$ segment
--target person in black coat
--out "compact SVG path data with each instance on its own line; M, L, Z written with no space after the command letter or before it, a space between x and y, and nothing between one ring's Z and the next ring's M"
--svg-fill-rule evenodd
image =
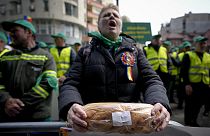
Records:
M194 40L195 50L186 52L183 57L183 59L180 72L181 77L183 80L184 91L185 97L184 118L185 125L194 127L198 127L201 126L197 123L197 119L201 108L204 104L209 103L210 94L209 93L210 71L209 73L210 65L209 67L210 61L210 53L209 55L206 51L207 43L208 38L201 36L197 36L192 40Z
M124 35L120 35L122 22L120 18L118 7L112 4L102 9L102 10L99 16L98 25L99 32L88 33L92 40L89 45L80 49L75 61L70 70L67 78L64 82L60 89L59 100L59 114L61 118L68 121L73 128L79 131L84 131L87 127L87 122L84 121L87 116L83 108L83 104L98 102L120 102L135 103L142 102L154 105L154 110L153 108L150 115L154 115L157 111L161 113L160 116L155 119L155 122L161 124L157 129L158 132L166 127L170 119L170 113L171 111L165 89L162 82L157 74L152 69L145 57L142 51L135 46L136 42L128 36ZM144 96L144 100L141 102L141 92Z

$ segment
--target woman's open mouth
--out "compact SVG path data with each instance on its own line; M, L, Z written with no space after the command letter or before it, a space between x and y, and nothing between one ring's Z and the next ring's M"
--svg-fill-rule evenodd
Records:
M116 22L114 20L110 20L109 23L109 27L113 27L111 28L116 27Z

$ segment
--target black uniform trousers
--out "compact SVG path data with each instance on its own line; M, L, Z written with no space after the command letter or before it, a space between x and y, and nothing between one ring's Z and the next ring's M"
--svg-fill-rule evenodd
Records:
M203 105L204 105L206 98L208 95L208 89L209 89L208 85L206 85L202 83L195 83L191 84L193 90L191 95L185 95L185 102L184 117L185 125L190 126L198 127L197 120L198 115L202 106Z
M156 72L159 76L161 79L163 83L165 88L166 88L167 92L168 95L169 84L170 82L169 77L169 73L165 73L160 70L160 67L157 71L156 69Z
M178 104L177 108L180 109L184 108L183 107L183 105L186 93L185 95L185 86L183 82L181 82L181 78L178 85L177 93L178 103Z

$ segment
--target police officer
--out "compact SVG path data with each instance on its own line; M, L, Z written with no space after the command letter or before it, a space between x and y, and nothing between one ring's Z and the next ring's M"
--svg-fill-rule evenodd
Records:
M81 42L76 42L75 41L74 46L76 53L78 53L82 46Z
M196 120L200 110L201 107L204 103L206 95L207 97L209 86L209 81L210 55L205 51L207 46L206 42L207 38L200 36L194 38L195 48L195 50L186 52L183 58L183 60L181 68L181 74L183 78L183 82L185 86L185 92L186 96L185 103L184 116L184 120L186 125L198 127L199 125Z
M150 44L146 47L143 48L144 50L145 55L149 62L152 66L153 68L160 77L163 82L167 90L168 88L168 76L169 78L168 70L168 66L171 64L168 61L168 53L166 48L161 45L161 39L160 41L161 35L157 34L159 35L155 35L152 37L151 44Z
M169 74L169 82L168 91L167 89L168 96L170 103L175 103L174 96L174 90L177 90L177 83L176 85L177 81L176 83L178 73L178 69L176 65L175 63L174 65L174 62L178 55L178 53L174 48L173 51L170 51L172 45L171 41L164 41L163 44L164 47L166 47L169 53L168 58L169 56L168 61L169 63L170 61L170 64L168 68Z
M38 41L37 43L39 47L47 51L49 51L49 47L46 43L42 41Z
M50 48L50 52L53 56L56 63L57 69L57 75L59 83L60 86L66 78L67 75L66 75L76 57L76 54L74 50L70 47L65 44L66 38L66 37L63 33L59 33L51 36L54 38L56 46L52 48Z
M180 68L182 64L183 58L186 52L190 51L191 49L191 43L189 41L185 41L179 46L178 61L178 73L179 77L178 81L179 85L178 83L177 95L178 101L177 109L181 109L179 110L183 109L183 105L185 97L185 85L183 83L183 78L181 73L180 75Z

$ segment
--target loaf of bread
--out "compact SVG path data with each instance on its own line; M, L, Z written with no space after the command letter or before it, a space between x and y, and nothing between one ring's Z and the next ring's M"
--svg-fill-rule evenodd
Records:
M88 124L88 130L91 131L99 132L112 133L119 133L123 134L128 133L149 133L154 131L158 125L154 125L153 121L155 117L156 116L159 116L159 112L157 115L153 116L151 116L151 110L153 107L153 105L140 103L92 103L84 106L84 109L87 115L86 121Z

